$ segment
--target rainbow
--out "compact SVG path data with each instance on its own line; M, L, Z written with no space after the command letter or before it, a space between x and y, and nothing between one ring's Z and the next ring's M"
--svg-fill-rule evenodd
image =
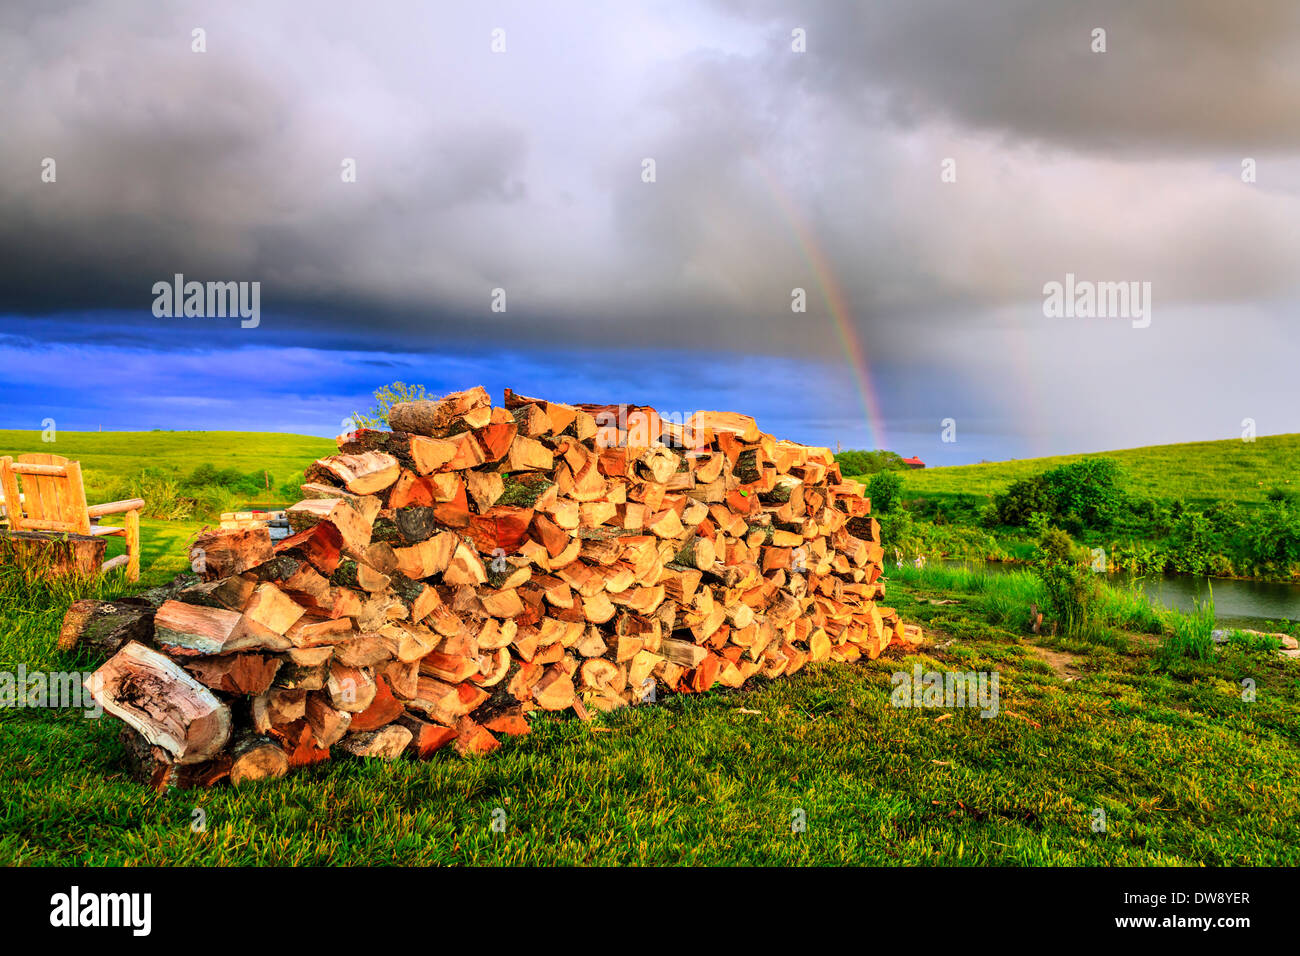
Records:
M778 179L769 172L751 149L748 156L768 187L768 191L791 229L825 303L851 372L867 424L872 448L888 449L883 415L873 382L865 348L852 318L852 310L842 286L836 277L829 257L819 244L812 230Z

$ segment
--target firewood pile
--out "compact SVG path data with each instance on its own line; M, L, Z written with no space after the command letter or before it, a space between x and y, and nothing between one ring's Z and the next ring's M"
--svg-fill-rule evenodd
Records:
M149 610L130 605L128 625L113 629L113 608L73 608L61 642L74 647L86 621L96 621L96 647L116 652L87 683L105 709L125 721L128 750L153 786L187 786L274 777L341 753L389 760L408 752L423 758L448 745L462 754L491 752L503 735L527 733L533 712L574 710L580 718L673 693L697 693L795 673L810 662L875 658L892 642L918 642L921 634L883 606L882 547L861 484L843 480L830 450L775 440L744 415L703 411L675 424L649 408L559 404L506 392L504 407L493 407L484 388L474 388L439 400L398 404L390 412L391 431L363 430L339 438L339 453L308 468L302 501L287 510L291 535L273 544L265 527L223 529L199 536L191 556L200 579Z

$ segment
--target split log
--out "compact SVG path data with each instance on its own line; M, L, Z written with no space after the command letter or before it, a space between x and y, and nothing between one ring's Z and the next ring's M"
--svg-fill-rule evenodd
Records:
M708 655L707 650L691 641L665 638L661 643L659 653L671 661L689 669L693 669L699 666Z
M552 451L539 441L521 434L516 434L505 455L505 469L510 472L533 471L549 472L554 466L554 457Z
M454 740L458 734L453 728L422 719L408 712L397 719L397 724L407 729L413 735L408 747L416 756L423 758L430 757L434 752Z
M375 730L393 722L405 711L403 704L395 696L386 679L379 675L375 680L375 693L369 706L352 717L349 727L349 733Z
M254 729L260 733L267 733L288 725L305 717L305 704L308 692L303 689L292 689L274 688L252 699L251 708Z
M294 532L300 532L322 521L331 523L339 532L343 547L353 552L363 551L371 542L373 517L369 520L347 499L315 498L301 501L287 509L286 515Z
M183 789L214 786L229 777L231 762L229 753L222 753L210 760L184 765L177 765L163 748L151 744L142 735L130 726L123 726L118 736L124 748L128 772L134 778L149 786L154 791L160 793L171 787Z
M291 646L288 639L255 621L235 612L216 608L190 605L170 599L158 608L154 619L156 643L176 655L216 655L257 648L284 650Z
M570 676L561 669L552 666L532 689L532 699L543 709L553 711L562 710L572 706L576 691Z
M331 704L334 708L354 714L360 713L366 710L374 700L377 690L373 675L368 668L352 667L333 662L330 667L329 675L326 686Z
M499 748L500 744L492 734L484 727L478 724L469 717L465 716L459 719L455 727L457 735L453 742L453 746L461 756L488 754Z
M130 642L86 680L86 688L103 708L141 733L148 742L164 749L176 764L198 763L214 757L223 750L231 735L232 723L230 711L209 689L168 658L136 642Z
M409 708L419 711L439 723L451 725L487 700L488 693L468 683L452 685L431 677L420 677L416 696L405 704Z
M185 669L196 677L207 687L225 693L252 696L260 695L270 688L283 663L281 658L253 653L241 653L198 659L186 664Z
M338 709L332 706L327 696L313 693L308 695L305 701L305 718L312 731L319 746L328 749L340 740L347 732L354 717L350 712Z
M318 746L311 728L305 719L296 721L286 726L273 729L272 735L282 743L291 769L309 766L330 759L330 749Z
M340 531L330 522L322 521L277 543L274 547L275 553L307 562L321 574L327 576L333 573L340 561L343 541Z
M197 536L189 550L192 568L205 582L240 574L272 559L274 552L268 528L264 527L246 529L231 529L203 533Z
M364 452L359 454L341 454L320 459L306 470L305 477L309 482L323 481L340 484L355 495L372 495L389 488L397 479L401 471L401 465L392 455L382 452Z

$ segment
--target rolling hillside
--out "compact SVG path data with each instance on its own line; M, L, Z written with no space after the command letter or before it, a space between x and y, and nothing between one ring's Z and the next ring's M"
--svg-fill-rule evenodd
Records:
M1233 500L1244 505L1263 503L1270 488L1292 486L1300 495L1300 433L1262 437L1249 444L1238 439L1152 446L1092 453L1117 460L1127 473L1126 490L1135 497L1182 498L1187 504L1206 505L1219 500ZM969 494L992 495L1005 489L1012 482L1088 456L1075 454L1059 456L919 470L906 472L905 496Z
M168 431L128 432L88 432L58 431L54 443L43 442L39 430L0 430L0 454L50 453L81 461L88 498L93 502L105 499L116 486L147 468L159 469L178 479L191 474L197 465L210 464L219 469L233 468L244 474L267 470L276 488L281 488L314 459L336 452L334 440L286 433ZM284 504L283 491L273 501L262 504Z

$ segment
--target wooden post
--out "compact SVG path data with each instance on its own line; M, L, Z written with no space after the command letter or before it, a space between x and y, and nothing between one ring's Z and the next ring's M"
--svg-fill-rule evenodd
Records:
M23 531L22 510L22 504L17 481L13 469L13 460L11 456L4 456L0 461L0 481L3 485L3 494L5 501L5 509L9 527L13 531Z
M80 464L76 461L68 461L63 465L68 480L63 484L63 493L60 497L61 509L60 519L74 524L76 534L91 535L91 522L87 507Z
M127 573L127 580L133 582L139 580L140 562L140 511L135 509L125 512L126 551L128 556Z

